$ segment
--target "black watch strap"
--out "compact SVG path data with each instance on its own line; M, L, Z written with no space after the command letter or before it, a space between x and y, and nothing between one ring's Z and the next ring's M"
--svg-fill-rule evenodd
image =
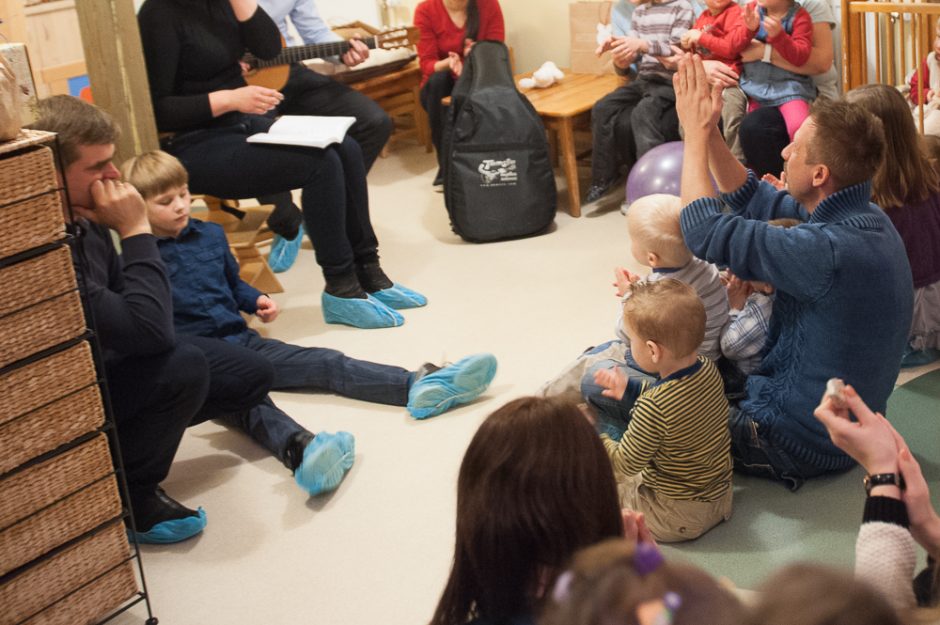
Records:
M904 488L904 483L903 478L900 473L882 473L878 474L868 474L863 479L863 483L865 488L866 494L870 494L871 490L876 486L883 485L895 485L902 489Z

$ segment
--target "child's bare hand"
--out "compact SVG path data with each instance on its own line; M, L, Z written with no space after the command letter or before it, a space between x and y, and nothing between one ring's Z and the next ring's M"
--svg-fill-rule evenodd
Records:
M621 267L616 267L614 270L614 277L615 281L613 285L616 289L616 293L618 297L623 297L630 289L631 284L640 280L640 276L631 272L625 268Z
M601 395L614 399L618 401L622 399L625 393L627 385L627 377L625 372L620 368L615 366L608 369L597 370L594 375L594 379L595 383L604 388Z
M608 51L614 46L615 40L614 36L608 36L597 48L595 51L595 55L599 57Z
M742 280L728 271L728 282L726 287L730 308L737 310L742 310L747 300L747 298L753 291L750 283Z
M279 309L276 302L268 296L263 294L258 297L256 304L257 304L256 316L264 323L269 323L275 320L279 313Z
M782 32L782 22L777 18L767 15L764 19L764 27L767 33L768 40L775 38Z
M756 2L750 2L745 5L743 14L744 22L749 31L753 33L759 29L760 23L760 17L758 11Z
M690 29L683 34L680 39L681 47L688 50L698 43L702 33L699 29Z
M638 543L643 542L656 545L655 540L647 527L645 523L645 518L643 513L624 508L621 510L623 527L624 538L633 543Z
M929 102L933 100L937 95L937 93L932 89L928 89L925 95L925 101Z
M786 172L781 172L780 178L778 178L772 174L767 173L762 176L761 180L766 182L770 184L775 187L779 191L786 190Z

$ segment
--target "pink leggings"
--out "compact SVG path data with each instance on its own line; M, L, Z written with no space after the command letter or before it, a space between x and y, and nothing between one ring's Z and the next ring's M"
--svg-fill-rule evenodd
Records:
M792 141L796 131L798 130L809 114L810 104L803 100L796 99L783 103L777 107L784 119L790 140ZM752 112L762 106L753 99L749 99L748 108L748 113Z

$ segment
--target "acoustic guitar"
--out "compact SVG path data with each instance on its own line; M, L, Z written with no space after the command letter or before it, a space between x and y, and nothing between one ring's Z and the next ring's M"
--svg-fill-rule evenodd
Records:
M249 53L241 60L249 67L244 76L248 84L279 90L285 85L288 79L291 64L310 59L343 55L352 45L347 41L339 41L316 44L284 47L276 57L266 60L260 59ZM416 27L408 26L386 30L361 40L369 49L392 49L413 45L419 39L419 31Z

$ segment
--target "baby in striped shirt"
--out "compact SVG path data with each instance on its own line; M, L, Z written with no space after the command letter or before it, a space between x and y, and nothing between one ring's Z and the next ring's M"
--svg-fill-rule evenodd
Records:
M696 353L705 332L705 307L688 284L669 278L651 282L636 281L630 286L631 294L624 307L624 323L634 361L645 371L656 372L656 380L628 377L624 369L617 367L597 371L595 379L607 401L593 406L599 431L608 420L627 420L627 429L618 442L601 432L618 484L622 506L642 514L654 538L661 542L676 542L695 539L732 515L732 463L728 422L728 406L721 377L712 361Z

